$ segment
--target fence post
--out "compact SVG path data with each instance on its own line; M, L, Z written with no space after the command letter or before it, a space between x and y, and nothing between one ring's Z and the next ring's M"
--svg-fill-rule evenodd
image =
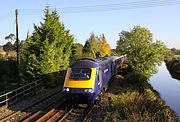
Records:
M15 91L16 99L15 101L17 101L18 97L17 99L17 92L18 90Z
M8 108L8 94L6 94L6 105Z

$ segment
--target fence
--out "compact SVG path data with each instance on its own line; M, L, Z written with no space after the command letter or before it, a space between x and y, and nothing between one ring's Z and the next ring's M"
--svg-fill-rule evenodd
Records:
M31 94L38 90L40 86L40 83L41 79L37 80L28 84L18 88L2 95L0 95L0 107L5 105L7 107L11 104L17 101L23 97L27 95Z

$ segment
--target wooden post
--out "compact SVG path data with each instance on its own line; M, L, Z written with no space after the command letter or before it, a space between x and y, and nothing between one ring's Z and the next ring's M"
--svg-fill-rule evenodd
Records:
M6 107L8 107L8 94L6 94Z
M20 86L19 77L19 43L18 39L19 41L18 34L18 9L15 10L16 20L16 44L18 45L16 45L17 59L17 85Z

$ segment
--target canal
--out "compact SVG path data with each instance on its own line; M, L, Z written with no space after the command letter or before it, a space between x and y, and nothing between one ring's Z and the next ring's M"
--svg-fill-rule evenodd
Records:
M165 63L162 64L162 65L158 67L158 73L154 74L150 79L149 83L153 86L153 88L159 92L162 99L165 100L167 105L170 106L178 115L180 119L180 80L175 80L177 79L172 78L167 69Z

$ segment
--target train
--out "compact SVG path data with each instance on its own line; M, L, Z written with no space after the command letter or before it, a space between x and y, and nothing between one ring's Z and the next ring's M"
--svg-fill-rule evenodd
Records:
M95 103L96 100L100 97L102 93L106 91L111 79L117 74L118 70L118 69L122 67L126 60L126 55L121 55L119 56L112 56L106 57L102 59L84 58L78 60L74 63L70 65L67 69L66 75L62 91L65 97L69 104L73 105L74 104L87 104L91 106Z

